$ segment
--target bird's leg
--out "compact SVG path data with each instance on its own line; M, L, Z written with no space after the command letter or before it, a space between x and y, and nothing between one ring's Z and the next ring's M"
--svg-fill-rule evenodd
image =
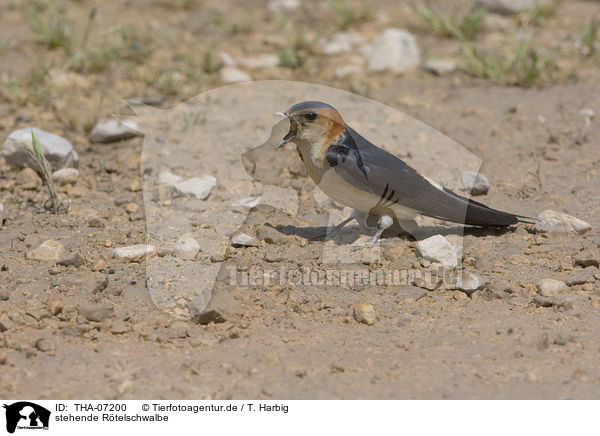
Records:
M393 225L393 218L389 215L382 215L379 220L377 224L377 229L378 229L371 239L371 240L366 243L362 244L361 243L357 244L352 245L359 246L372 246L376 244L379 240L383 232L387 229Z
M359 216L360 212L356 210L353 210L349 218L348 218L337 225L330 230L328 229L326 233L326 239L329 240L336 238L342 229L351 221L356 219L359 223L360 224Z

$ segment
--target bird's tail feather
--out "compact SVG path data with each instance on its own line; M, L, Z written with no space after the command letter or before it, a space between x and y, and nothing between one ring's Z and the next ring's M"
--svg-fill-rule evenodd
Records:
M465 224L469 225L484 226L493 226L504 227L520 222L532 224L535 222L533 218L510 213L491 208L483 204L471 199L460 195L448 189L444 188L445 192L467 203L465 218Z

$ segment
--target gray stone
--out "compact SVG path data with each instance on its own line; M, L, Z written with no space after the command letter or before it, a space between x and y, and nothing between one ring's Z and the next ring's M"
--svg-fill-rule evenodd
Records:
M221 80L225 83L231 83L249 81L253 79L245 72L234 67L229 67L227 66L220 69L220 76Z
M73 266L77 268L78 268L85 264L85 260L81 255L79 252L75 252L63 257L58 263L59 265L66 266Z
M238 247L250 246L259 247L259 241L254 237L242 232L236 232L231 236L231 241L232 245Z
M377 315L374 308L371 304L365 303L358 303L353 306L353 314L354 318L357 322L369 325L374 325L377 321Z
M545 210L537 216L536 230L540 232L557 233L561 233L561 232L582 234L591 229L591 225L586 222L575 217L562 213L551 210Z
M55 184L59 185L74 184L77 182L79 175L79 171L74 168L62 168L52 173L52 178Z
M537 285L538 290L539 294L545 297L553 297L560 294L568 291L568 287L564 282L552 279L542 279Z
M90 133L89 138L91 142L98 143L108 143L128 139L136 136L140 136L144 135L140 132L139 127L134 121L129 120L105 119L99 120Z
M447 239L440 235L435 235L433 236L418 242L416 246L417 254L422 257L422 258L431 262L436 262L448 267L455 268L458 264L458 257L456 249Z
M55 240L49 239L36 248L30 251L26 254L26 258L31 260L46 261L59 261L62 257L64 253L65 249L63 245L59 242Z
M456 60L449 58L433 58L435 59L430 59L423 63L422 68L426 71L439 76L443 75L448 74L456 70L458 64Z
M89 321L100 322L109 317L114 311L113 307L107 303L100 303L96 304L90 303L84 303L79 306L79 314L85 318Z
M552 7L554 0L477 0L476 5L482 6L491 12L494 12L504 14L516 14L528 10L532 10L538 7Z
M571 275L564 281L568 286L572 286L577 285L588 283L592 283L596 281L596 277L599 272L598 268L594 266L590 266Z
M401 286L398 290L394 292L396 298L402 301L409 300L413 301L417 301L429 293L426 290L416 286Z
M575 256L574 261L574 265L579 266L585 266L583 267L591 266L600 267L600 252L597 250L586 250L581 252Z
M8 331L14 327L14 322L9 318L7 314L4 314L0 315L0 332Z
M140 260L146 257L146 256L150 256L156 253L156 248L152 245L140 244L135 245L123 247L118 248L113 251L113 257L119 259L136 260Z
M538 307L550 307L554 304L553 303L552 299L540 295L536 295L533 299L534 304Z
M462 176L463 190L470 192L472 196L484 195L488 192L490 185L488 179L482 174L472 171L463 171Z
M478 290L482 289L487 285L487 280L477 275L470 272L465 272L463 271L461 276L458 277L457 282L457 289L462 291L470 296L474 292Z
M420 57L419 50L414 37L407 31L403 29L390 28L385 30L376 37L369 50L368 57L368 71L377 72L389 71L397 73L401 73L420 64Z
M195 239L190 237L181 238L176 241L173 247L173 250L176 257L183 260L194 260L200 249L200 245L198 243Z
M123 334L128 332L129 330L129 324L121 320L117 320L110 324L110 332L113 334Z
M41 145L45 157L50 166L55 170L67 167L78 167L79 163L79 159L77 154L72 145L65 139L57 135L43 131L37 128L24 128L12 132L4 142L2 148L2 154L8 163L14 166L21 167L29 167L38 170L38 165L31 157L27 151L24 144L27 144L28 147L32 147L32 131L35 136L37 142Z
M210 194L212 190L216 185L216 178L209 175L204 175L206 176L192 178L174 185L175 193L180 196L189 197L205 200Z

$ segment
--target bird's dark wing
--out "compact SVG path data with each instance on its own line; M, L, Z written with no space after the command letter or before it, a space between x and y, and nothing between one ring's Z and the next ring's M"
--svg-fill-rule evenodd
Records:
M483 226L506 226L517 223L520 219L515 215L490 208L482 204L461 196L445 188L438 188L399 158L375 146L348 126L345 135L340 142L327 150L327 159L334 171L349 183L358 188L376 195L380 200L376 206L383 208L389 207L395 203L415 210L424 215L453 222Z

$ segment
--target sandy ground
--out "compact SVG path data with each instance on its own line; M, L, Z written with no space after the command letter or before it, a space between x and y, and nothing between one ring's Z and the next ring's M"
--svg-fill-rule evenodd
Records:
M292 104L298 93L253 98L245 119L239 106L217 103L214 108L230 108L237 128L224 132L221 124L199 122L191 134L175 121L162 139L159 133L110 144L92 144L86 135L99 117L132 111L119 105L119 99L131 97L163 97L163 110L220 84L219 68L189 67L206 61L206 47L237 57L274 50L287 44L281 21L260 1L250 14L241 10L242 2L200 2L185 9L186 2L149 1L139 2L111 1L110 6L83 0L69 6L69 17L83 30L91 7L98 6L89 41L100 39L101 30L121 22L163 35L162 41L141 61L113 61L106 71L75 71L78 85L62 87L53 74L1 95L0 128L3 137L19 127L35 126L67 137L81 156L78 183L59 188L60 197L72 199L68 214L52 215L39 208L47 195L40 179L25 187L26 175L2 161L0 165L0 200L4 205L4 222L0 235L0 396L15 398L281 398L285 399L598 398L600 391L600 277L570 287L549 307L538 306L536 284L545 277L565 281L583 269L578 259L600 260L600 129L597 116L587 128L580 109L600 110L599 58L587 59L569 46L559 53L553 77L533 88L500 85L459 71L439 78L418 69L403 75L362 73L352 79L336 79L332 71L352 55L326 56L310 51L297 69L279 67L251 72L253 79L283 79L318 83L342 89L360 88L366 96L388 106L358 106L364 97L346 97L334 90L329 94L364 131L385 137L394 124L380 131L381 113L401 111L449 136L482 161L481 172L490 179L490 192L478 201L531 217L548 208L589 221L593 229L582 235L537 233L532 225L519 225L506 232L466 230L463 240L463 269L488 280L486 287L471 294L456 290L397 286L272 285L246 286L231 283L229 271L329 268L322 255L331 246L316 237L335 208L318 200L291 147L276 156L257 182L244 169L239 155L268 141L278 103ZM48 50L28 28L24 4L1 6L0 42L5 41L0 69L5 92L11 73L35 68L40 53L51 73L64 61L60 49ZM371 40L382 27L405 27L415 34L424 56L457 56L461 51L458 41L434 35L410 13L410 6L373 1L375 12L369 20L352 24L350 29ZM189 319L188 302L198 294L197 287L176 286L177 298L160 299L153 282L162 275L156 264L181 267L180 283L193 283L196 266L213 270L216 280L213 291L225 322L202 324ZM600 14L600 3L591 1L562 1L552 16L531 28L544 48L578 33L578 16ZM348 266L373 272L384 269L427 271L415 252L416 239L406 235L387 235L377 259ZM208 200L156 199L154 176L166 168L186 178L208 174L218 179ZM322 31L325 38L339 30L326 4L308 1L290 15L296 32L312 36ZM68 254L79 253L85 261L79 267L26 259L26 254L50 238L62 242ZM437 154L428 162L426 145L415 145L404 129L388 147L425 171L447 160ZM170 237L185 233L196 237L202 247L196 260L178 263L167 248ZM159 253L146 261L114 260L113 249L149 241L160 247ZM298 198L250 209L230 205L237 200L262 194L273 186ZM486 30L476 43L485 48L514 40L514 16L507 30ZM378 319L372 326L356 321L352 310L357 303L372 304ZM237 228L257 236L258 246L233 247L228 238ZM173 88L160 78L165 69L182 73L181 85ZM156 205L174 217L172 221L156 220ZM168 268L162 279L179 278Z

